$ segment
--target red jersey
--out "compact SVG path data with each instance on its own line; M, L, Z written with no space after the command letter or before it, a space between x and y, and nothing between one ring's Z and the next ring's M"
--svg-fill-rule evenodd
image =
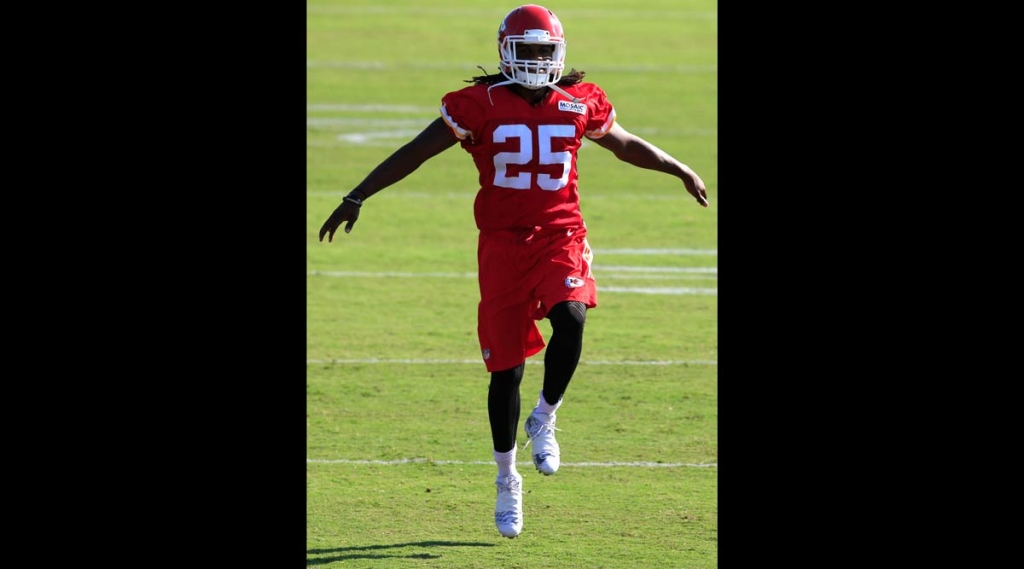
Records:
M583 224L579 204L577 165L577 152L584 136L595 139L605 135L614 124L615 112L602 89L595 84L583 82L562 89L580 100L577 104L552 89L536 107L505 86L495 87L488 92L489 85L473 85L447 94L442 98L441 115L466 151L470 153L479 172L480 187L474 203L475 222L479 230L512 230L579 226Z

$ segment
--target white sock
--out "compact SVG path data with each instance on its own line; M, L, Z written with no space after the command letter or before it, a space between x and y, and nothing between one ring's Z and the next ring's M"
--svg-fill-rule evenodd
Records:
M554 414L559 407L562 403L562 399L560 399L553 405L547 403L545 399L543 393L543 389L541 391L536 408L537 412L548 414Z
M514 445L510 451L504 452L493 451L493 456L498 468L498 477L505 477L514 474L518 474L516 466L516 459L517 447Z

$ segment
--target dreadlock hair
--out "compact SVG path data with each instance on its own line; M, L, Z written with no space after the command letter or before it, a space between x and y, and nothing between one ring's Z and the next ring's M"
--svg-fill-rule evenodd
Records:
M485 69L481 66L477 66L485 75L476 76L469 80L463 80L467 83L473 83L474 85L491 84L506 80L507 79L502 73L487 74ZM557 85L562 87L576 84L583 80L586 74L586 71L579 71L573 68L558 81Z

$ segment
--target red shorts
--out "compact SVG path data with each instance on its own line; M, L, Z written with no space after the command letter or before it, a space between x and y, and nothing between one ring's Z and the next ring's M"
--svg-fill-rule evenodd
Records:
M546 346L536 321L545 317L552 306L563 301L579 301L591 309L597 305L596 283L591 272L593 256L586 238L586 226L580 227L518 232L494 231L480 231L478 245L478 274L481 298L478 309L478 335L483 359L489 373L517 367Z

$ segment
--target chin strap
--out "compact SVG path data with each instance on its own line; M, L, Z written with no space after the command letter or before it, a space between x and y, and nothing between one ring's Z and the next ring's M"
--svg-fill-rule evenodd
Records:
M488 87L487 92L489 100L494 107L493 99L492 101L491 97L490 92L493 88L506 85L513 84L514 82L510 80L500 82L496 83Z
M566 97L575 103L580 103L582 100L569 94L555 84L550 84L548 87ZM487 92L489 100L493 106L494 104L490 94L491 89L501 86L512 84L516 83L510 79L502 82L494 83L488 87Z
M553 84L548 86L554 90L566 97L570 99L574 103L578 103L582 102L582 100L569 94L565 91L556 85Z

